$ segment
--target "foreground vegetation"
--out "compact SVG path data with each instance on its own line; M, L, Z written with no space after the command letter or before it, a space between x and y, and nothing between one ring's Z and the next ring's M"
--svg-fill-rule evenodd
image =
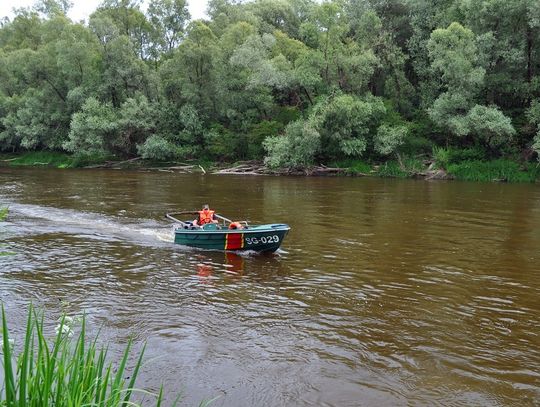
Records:
M107 349L99 349L95 339L88 344L84 317L81 321L80 332L77 337L72 337L74 319L67 317L62 317L53 340L48 339L43 320L33 309L29 310L24 341L20 346L16 346L10 336L5 313L2 306L1 345L3 376L2 390L0 394L0 406L78 406L89 405L106 407L136 405L132 400L133 394L138 392L151 396L150 392L135 389L135 384L142 362L144 348L140 353L134 366L128 371L127 367L131 349L131 342L129 342L119 363L114 365L108 361ZM153 395L156 407L161 405L163 394L161 389L158 395ZM16 356L13 348L21 348L21 352Z
M415 161L433 161L441 169L460 179L535 180L540 136L540 2L485 0L398 0L381 2L377 0L256 0L252 1L210 0L207 20L190 21L185 0L151 0L144 12L138 0L104 0L86 23L74 22L65 17L69 1L41 0L32 8L18 9L13 20L3 19L0 28L0 150L8 153L45 152L43 157L29 156L29 161L64 167L85 165L109 159L124 160L136 156L155 161L195 159L216 162L261 159L271 168L300 168L346 161L368 163L380 175L401 176L420 171ZM70 154L68 159L51 157L58 153ZM25 164L22 157L11 164Z

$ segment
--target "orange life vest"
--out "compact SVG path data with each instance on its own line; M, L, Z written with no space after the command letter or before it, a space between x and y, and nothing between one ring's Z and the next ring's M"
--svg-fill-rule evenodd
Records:
M210 223L212 223L214 217L215 211L211 210L200 210L202 211L198 211L199 215L198 224L201 226Z

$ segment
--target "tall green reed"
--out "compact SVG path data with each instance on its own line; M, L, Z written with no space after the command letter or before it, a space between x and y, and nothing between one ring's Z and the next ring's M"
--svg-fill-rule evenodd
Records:
M132 341L128 342L121 359L116 365L108 361L107 348L97 348L97 338L87 344L86 324L83 317L78 336L72 337L73 332L65 316L61 321L54 338L47 339L43 319L31 307L28 313L24 342L20 353L15 356L13 343L10 338L5 311L2 305L2 315L1 332L2 344L0 348L2 353L3 385L0 394L0 406L11 407L59 407L94 406L98 407L137 406L135 402L131 401L134 392L153 396L157 407L162 404L163 392L162 387L157 395L135 388L135 383L142 364L144 349L139 353L135 366L128 372L127 366L132 347Z

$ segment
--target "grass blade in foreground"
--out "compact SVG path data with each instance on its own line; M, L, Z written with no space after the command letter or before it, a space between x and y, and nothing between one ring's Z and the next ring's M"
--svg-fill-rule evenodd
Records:
M140 391L147 395L149 392L133 389L142 361L142 352L138 357L135 367L128 372L131 376L128 384L125 379L127 362L131 347L129 343L118 366L105 362L107 355L107 349L97 349L95 340L86 346L86 331L83 317L81 333L74 339L70 338L73 332L66 321L66 317L61 320L57 335L49 341L44 331L43 318L38 317L33 308L29 309L23 350L16 358L12 349L4 307L1 311L2 318L1 325L3 382L0 387L0 406L89 406L112 407L137 405L130 400L133 392ZM163 395L160 389L160 394L155 396L157 405L161 404Z

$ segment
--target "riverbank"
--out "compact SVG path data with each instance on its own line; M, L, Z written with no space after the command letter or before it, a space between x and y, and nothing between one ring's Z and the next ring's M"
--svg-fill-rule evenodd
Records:
M522 182L535 183L540 179L540 164L531 162L519 162L508 159L483 160L479 159L455 159L441 158L439 154L434 157L399 158L380 163L371 163L359 160L344 160L325 165L314 166L305 168L269 168L261 161L240 161L228 163L199 160L191 160L180 162L151 161L137 157L126 160L116 160L109 157L97 157L93 159L83 159L63 153L42 151L19 154L0 154L0 166L18 167L23 166L65 168L106 168L187 173L210 173L222 175L340 176L369 176L387 178L410 178L432 180L458 180L484 182Z

